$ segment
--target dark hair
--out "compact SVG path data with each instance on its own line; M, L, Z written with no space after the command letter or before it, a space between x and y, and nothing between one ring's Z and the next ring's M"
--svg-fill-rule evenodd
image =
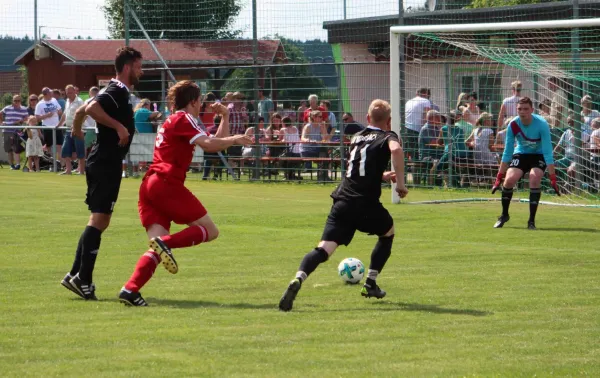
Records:
M117 50L117 55L115 59L115 68L117 73L121 73L125 65L130 64L139 59L142 59L142 54L137 50L131 47L122 47Z
M523 104L527 104L533 108L533 104L531 99L528 97L523 97L519 99L518 104L525 105Z
M478 100L478 97L476 92L474 91L470 93L469 94L469 98L472 99Z
M187 105L193 101L197 101L200 97L200 89L196 83L190 80L186 80L178 82L168 90L167 100L171 108L178 110L185 108Z
M52 92L54 94L60 95L60 90L58 89L53 89Z
M349 112L345 112L344 114L350 117L353 117L352 113Z
M322 100L321 103L324 103L322 104L326 105L328 111L331 107L331 102L328 100Z
M265 88L259 87L258 90L258 92L262 92L263 94L263 96L267 96L269 95L269 91L264 89Z
M264 122L265 120L263 116L262 116L258 117L257 123L258 122L262 122L260 121Z
M417 95L427 95L428 93L428 88L422 87L417 90Z
M208 102L212 102L216 101L216 97L214 93L210 92L208 92L204 97L201 109L201 112L204 113Z
M282 123L285 125L291 125L292 123L292 121L290 117L286 116L282 118Z
M453 126L455 123L457 116L460 115L460 112L456 110L451 110L449 113L447 125Z

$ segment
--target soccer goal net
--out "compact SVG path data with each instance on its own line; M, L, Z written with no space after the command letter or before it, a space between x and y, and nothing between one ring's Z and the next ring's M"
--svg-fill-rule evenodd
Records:
M564 205L600 207L600 19L578 20L453 25L397 26L390 29L390 69L393 128L402 135L406 157L407 182L410 186L427 188L425 196L418 196L416 200L436 201L497 200L499 195L492 196L490 192L505 145L506 126L517 116L517 102L522 96L532 99L535 114L542 116L549 124L561 196L554 195L546 178L542 183L546 203ZM527 174L519 184L514 198L528 199ZM394 195L393 202L400 200Z

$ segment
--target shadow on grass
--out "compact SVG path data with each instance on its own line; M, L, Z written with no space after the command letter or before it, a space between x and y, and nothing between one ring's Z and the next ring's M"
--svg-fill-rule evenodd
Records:
M569 232L581 232L596 233L600 233L600 229L586 228L548 228L544 227L542 228L538 228L539 231L548 231Z
M150 297L146 299L150 306L159 306L181 308L222 308L245 309L268 309L273 310L277 308L277 304L261 304L239 303L221 303L208 301L188 300L184 300L162 299Z
M596 233L600 233L600 229L588 228L579 228L575 227L571 228L544 227L540 227L535 231L542 231L565 232L579 232ZM521 227L515 226L505 226L502 228L510 229L514 229L527 230L526 226Z
M383 309L386 311L398 310L399 311L414 311L427 312L441 314L465 315L474 316L481 316L494 315L490 312L470 309L462 309L446 308L435 305L428 305L415 303L393 302L388 302L384 301L382 302L375 302L374 305L381 306L387 306Z

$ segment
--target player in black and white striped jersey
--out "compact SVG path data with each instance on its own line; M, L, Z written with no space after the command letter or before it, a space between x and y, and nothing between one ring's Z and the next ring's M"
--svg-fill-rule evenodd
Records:
M397 134L391 131L391 106L384 100L374 100L370 105L367 117L370 126L354 135L352 139L350 156L346 175L340 184L331 195L334 201L325 226L321 241L316 248L304 256L295 278L291 281L279 304L280 311L290 311L296 296L302 284L315 269L332 255L339 245L349 245L356 231L378 236L378 240L372 253L366 282L361 291L361 296L383 298L386 294L376 283L376 279L390 256L394 235L394 226L392 217L380 202L381 190L381 180L397 182L396 191L402 199L408 193L404 181L404 153ZM391 158L395 171L385 171Z

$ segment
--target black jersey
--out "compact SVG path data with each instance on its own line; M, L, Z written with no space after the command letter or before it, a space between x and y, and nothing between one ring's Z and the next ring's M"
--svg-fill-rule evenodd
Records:
M125 157L128 151L134 135L135 129L132 106L130 100L129 90L123 83L116 79L112 79L107 87L102 89L95 99L109 116L118 121L129 130L129 140L126 146L119 146L119 139L117 131L97 121L97 140L92 149L88 158L91 163L99 161L114 162L121 162Z
M387 169L391 154L388 144L389 140L399 141L397 134L391 131L384 131L378 128L368 127L353 136L350 148L350 155L346 175L340 184L332 194L331 197L339 200L359 200L367 202L378 202L381 195L381 185L383 173Z

